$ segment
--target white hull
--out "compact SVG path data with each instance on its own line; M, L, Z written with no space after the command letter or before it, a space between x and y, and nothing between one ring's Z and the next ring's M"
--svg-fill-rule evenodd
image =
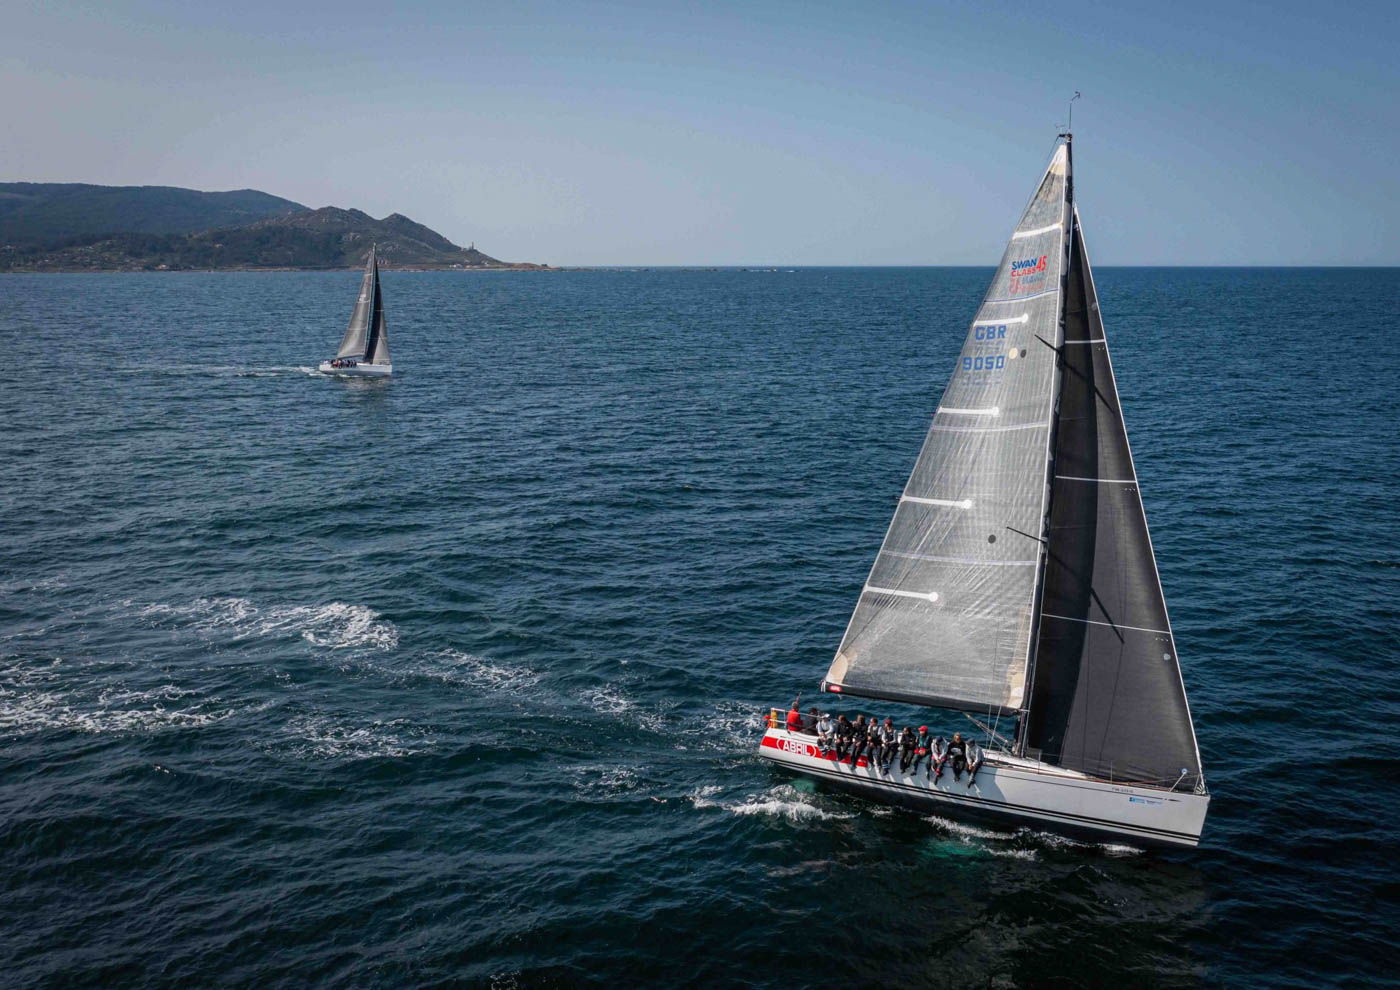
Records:
M1199 843L1210 796L1113 783L1027 760L989 753L971 788L966 773L957 781L948 765L936 783L927 779L922 764L915 773L901 774L897 757L887 776L861 759L859 767L836 760L834 752L822 752L812 737L770 727L761 742L760 755L790 769L821 779L869 798L955 818L989 820L1106 841L1155 846L1194 847Z
M325 374L349 377L386 377L392 374L392 365L377 365L361 363L351 367L333 367L329 361L324 361L318 367L318 371Z

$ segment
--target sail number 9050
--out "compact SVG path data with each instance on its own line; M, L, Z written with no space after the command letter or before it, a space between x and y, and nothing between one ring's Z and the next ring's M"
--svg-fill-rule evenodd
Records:
M1005 354L997 355L975 356L965 356L961 358L962 370L967 371L998 370L1005 368L1006 358Z

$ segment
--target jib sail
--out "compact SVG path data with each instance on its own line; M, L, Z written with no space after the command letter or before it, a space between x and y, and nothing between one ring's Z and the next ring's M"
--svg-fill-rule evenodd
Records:
M1076 209L1066 293L1060 393L1054 448L1051 512L1033 688L1026 734L1029 756L1097 776L1195 787L1202 769L1123 418L1091 269Z

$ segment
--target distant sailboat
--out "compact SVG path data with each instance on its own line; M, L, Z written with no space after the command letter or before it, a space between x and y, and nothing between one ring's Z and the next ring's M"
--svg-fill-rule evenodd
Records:
M349 324L335 358L319 364L319 371L333 375L379 377L392 374L376 251L372 246L363 277L359 295L351 316Z
M791 732L776 712L759 748L763 757L877 800L958 817L981 818L1130 843L1194 847L1199 842L1209 799L1131 454L1074 193L1071 135L1065 134L1016 228L977 315L822 688L837 694L964 711L985 737L984 764L974 775L886 769L875 761L842 759L807 732Z

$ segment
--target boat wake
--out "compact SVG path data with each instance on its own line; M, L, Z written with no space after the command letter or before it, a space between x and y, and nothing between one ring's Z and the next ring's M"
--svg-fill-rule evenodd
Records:
M979 854L997 857L1031 861L1038 858L1035 850L1007 845L1019 841L1020 833L1013 831L1004 831L975 826L934 815L925 816L924 820L934 825L942 837Z
M624 766L613 764L589 764L571 767L567 770L571 785L583 801L609 800L617 796L637 791L642 784L641 771L645 768Z
M408 676L425 678L473 688L485 692L510 695L517 695L540 684L541 675L534 669L525 665L513 666L496 663L488 658L452 649L445 649L431 654L422 662L398 669L398 673Z
M1052 851L1097 852L1114 857L1138 856L1142 854L1142 850L1126 844L1097 842L1072 838L1049 832L1020 827L1010 831L972 825L947 819L936 815L923 817L948 836L965 844L976 845L991 855L1030 860L1036 859L1038 851ZM1017 848L1007 848L1008 843L1017 843Z
M54 659L41 665L12 662L0 669L0 737L13 738L49 731L70 731L94 734L142 733L205 727L267 706L259 704L228 704L221 697L167 683L140 690L127 685L127 675L139 676L143 670L134 663L113 671L110 663L88 674L84 665L77 665L86 676L78 677L73 664Z
M715 798L723 788L713 785L700 788L687 797L696 809L718 808L740 816L760 816L780 818L791 824L800 824L817 821L850 819L856 817L852 813L828 811L815 804L809 794L805 794L789 784L782 784L759 794L749 794L740 802L726 802Z
M217 365L183 364L179 365L134 365L115 369L121 372L148 376L153 375L176 377L194 376L201 377L261 378L279 377L297 374L320 376L316 366L298 365L257 367L244 365Z
M301 760L358 760L376 758L400 758L426 751L432 747L434 741L428 733L404 719L377 721L363 725L348 724L329 715L310 715L292 719L284 728L284 737L271 743L267 748L278 754Z
M398 633L392 623L381 620L379 614L365 606L337 602L316 606L282 606L264 609L243 598L200 598L182 605L152 604L139 609L138 617L157 623L172 621L204 633L222 630L230 630L235 638L296 634L314 645L331 649L364 648L391 650L398 646Z
M617 685L607 684L600 687L587 690L580 697L593 711L650 732L662 732L666 730L667 711L649 711L640 706Z

